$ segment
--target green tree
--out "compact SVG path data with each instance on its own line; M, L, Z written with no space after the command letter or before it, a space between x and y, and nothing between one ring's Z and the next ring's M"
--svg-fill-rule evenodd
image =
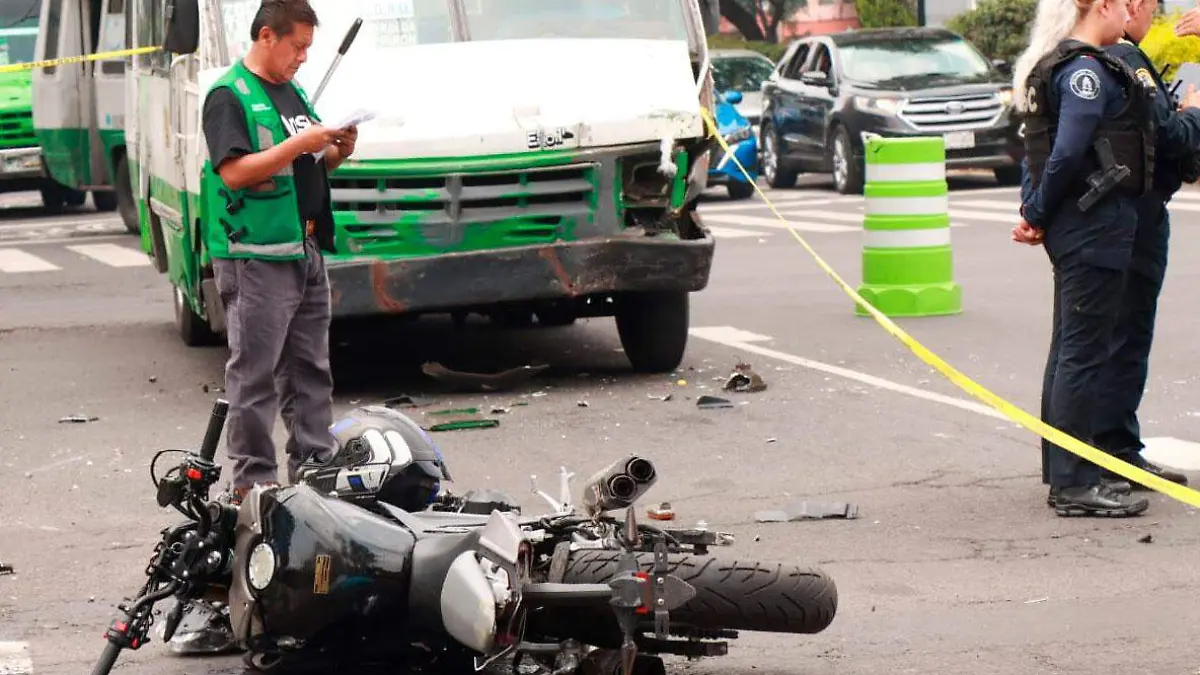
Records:
M947 28L961 35L991 59L1001 59L1012 63L1028 45L1028 30L1034 19L1036 8L1036 0L979 0L976 8L958 15L947 21Z
M807 6L807 0L719 0L720 14L737 28L742 37L751 41L779 42L778 26L799 9Z
M915 7L905 0L857 0L856 6L859 23L862 28L912 27L917 25L917 21Z

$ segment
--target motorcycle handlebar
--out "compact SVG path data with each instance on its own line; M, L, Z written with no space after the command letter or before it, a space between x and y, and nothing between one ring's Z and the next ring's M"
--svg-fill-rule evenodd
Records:
M200 457L209 463L214 461L220 438L223 431L229 406L228 401L218 398L214 404L206 432L199 450Z

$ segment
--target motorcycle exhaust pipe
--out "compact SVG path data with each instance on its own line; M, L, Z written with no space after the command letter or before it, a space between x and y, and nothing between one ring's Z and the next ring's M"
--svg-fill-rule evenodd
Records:
M649 460L638 456L617 460L588 479L584 485L582 502L586 511L593 516L606 511L616 510L629 507L653 485L657 476L653 463Z

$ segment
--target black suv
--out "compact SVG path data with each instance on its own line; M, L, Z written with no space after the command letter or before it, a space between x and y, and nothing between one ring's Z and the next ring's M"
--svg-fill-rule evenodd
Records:
M803 38L792 42L763 87L763 109L760 130L763 175L771 187L792 187L799 172L832 173L837 190L844 194L862 192L864 133L892 137L944 135L948 169L991 168L1000 184L1019 185L1023 144L1018 134L1019 122L1011 112L1012 95L1008 64L989 60L959 35L941 28L893 28L857 30Z

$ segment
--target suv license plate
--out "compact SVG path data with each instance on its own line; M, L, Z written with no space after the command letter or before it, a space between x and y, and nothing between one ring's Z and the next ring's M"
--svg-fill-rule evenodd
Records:
M949 132L944 135L945 148L948 150L970 148L975 147L975 136L973 132L967 131L965 132Z

